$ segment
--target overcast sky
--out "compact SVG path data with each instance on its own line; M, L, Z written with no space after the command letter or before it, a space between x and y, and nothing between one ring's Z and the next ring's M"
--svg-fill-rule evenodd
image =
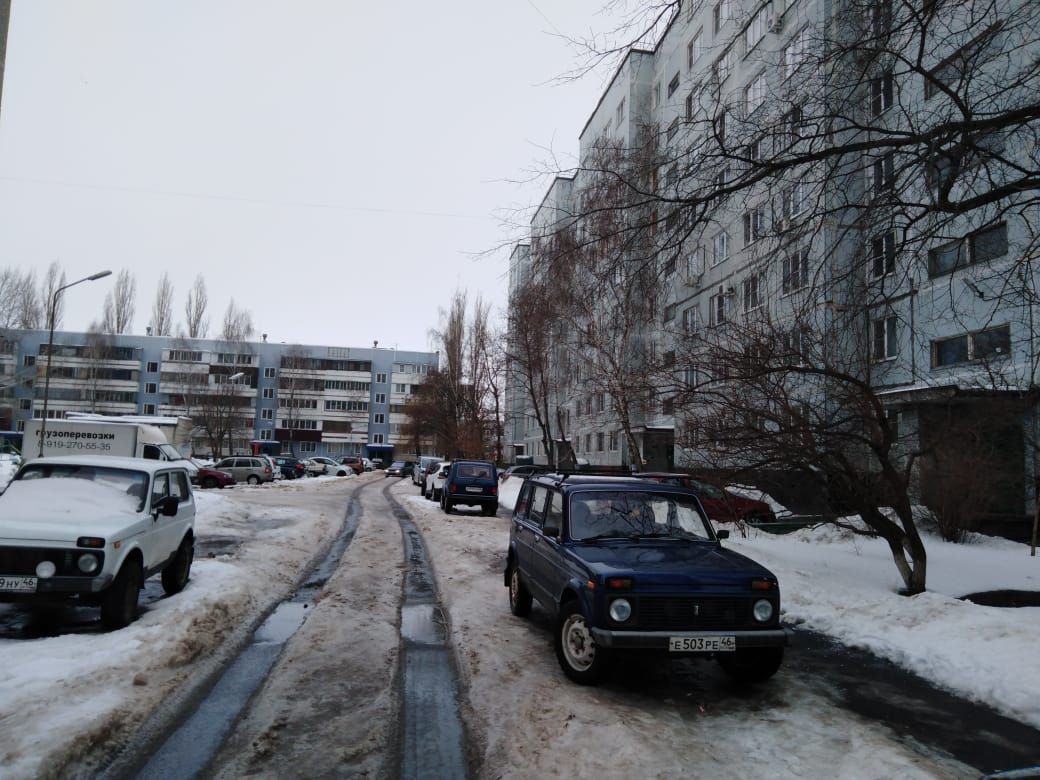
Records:
M373 3L354 0L209 0L13 0L0 124L0 267L44 269L56 259L70 281L107 268L114 276L66 292L64 328L84 331L99 313L118 270L129 269L137 279L137 301L132 333L145 333L159 277L168 270L175 286L174 320L183 323L184 298L198 273L209 288L209 335L216 335L229 299L252 313L256 330L275 342L429 349L428 336L457 286L504 306L509 241L517 236L499 217L540 201L549 180L523 182L555 156L572 164L579 133L605 86L602 72L561 86L549 82L578 65L575 53L556 33L581 36L612 23L599 14L604 0L522 0Z

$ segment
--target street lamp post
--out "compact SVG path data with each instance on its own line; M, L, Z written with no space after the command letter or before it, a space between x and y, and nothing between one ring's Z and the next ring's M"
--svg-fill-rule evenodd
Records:
M229 409L227 430L229 451L228 456L233 455L233 424L234 418L233 409ZM238 380L245 376L245 372L237 372L227 377L226 384L237 384ZM233 393L233 397L238 394Z
M80 283L97 280L111 275L111 270L105 270L59 287L53 293L49 302L48 321L49 330L47 359L45 369L45 384L42 415L39 436L39 456L44 457L45 430L47 421L49 394L49 385L53 347L53 340L57 302L60 294L65 290Z

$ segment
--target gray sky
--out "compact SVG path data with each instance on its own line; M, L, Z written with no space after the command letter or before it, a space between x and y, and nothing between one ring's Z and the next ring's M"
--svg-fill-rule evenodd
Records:
M575 54L554 32L579 36L612 23L599 14L604 0L522 0L372 3L355 0L213 0L13 0L0 125L0 267L44 269L57 259L70 281L103 269L130 269L137 279L137 308L131 331L144 334L160 274L168 270L175 286L175 322L183 322L183 301L197 273L204 276L210 296L210 335L216 335L229 298L252 313L256 330L275 342L370 346L428 349L427 334L457 286L504 305L508 249L474 257L517 236L498 220L505 211L538 203L548 183L545 178L520 184L556 154L564 165L573 163L578 134L601 94L602 74L559 86L547 83L576 66ZM64 327L81 331L97 318L114 276L66 292Z

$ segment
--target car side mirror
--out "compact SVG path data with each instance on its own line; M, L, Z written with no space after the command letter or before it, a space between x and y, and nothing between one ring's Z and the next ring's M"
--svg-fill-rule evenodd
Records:
M178 510L179 500L176 496L165 496L157 502L153 509L163 516L175 516Z
M724 540L729 538L730 534L729 530L726 529L716 530L716 536L719 541Z

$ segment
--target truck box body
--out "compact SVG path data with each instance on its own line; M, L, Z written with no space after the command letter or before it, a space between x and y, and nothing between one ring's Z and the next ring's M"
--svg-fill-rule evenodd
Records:
M47 420L44 433L43 456L74 455L101 455L144 458L156 460L178 460L182 456L170 444L161 430L151 425L64 419ZM25 422L23 442L23 458L29 459L41 456L40 437L41 420L30 420Z

